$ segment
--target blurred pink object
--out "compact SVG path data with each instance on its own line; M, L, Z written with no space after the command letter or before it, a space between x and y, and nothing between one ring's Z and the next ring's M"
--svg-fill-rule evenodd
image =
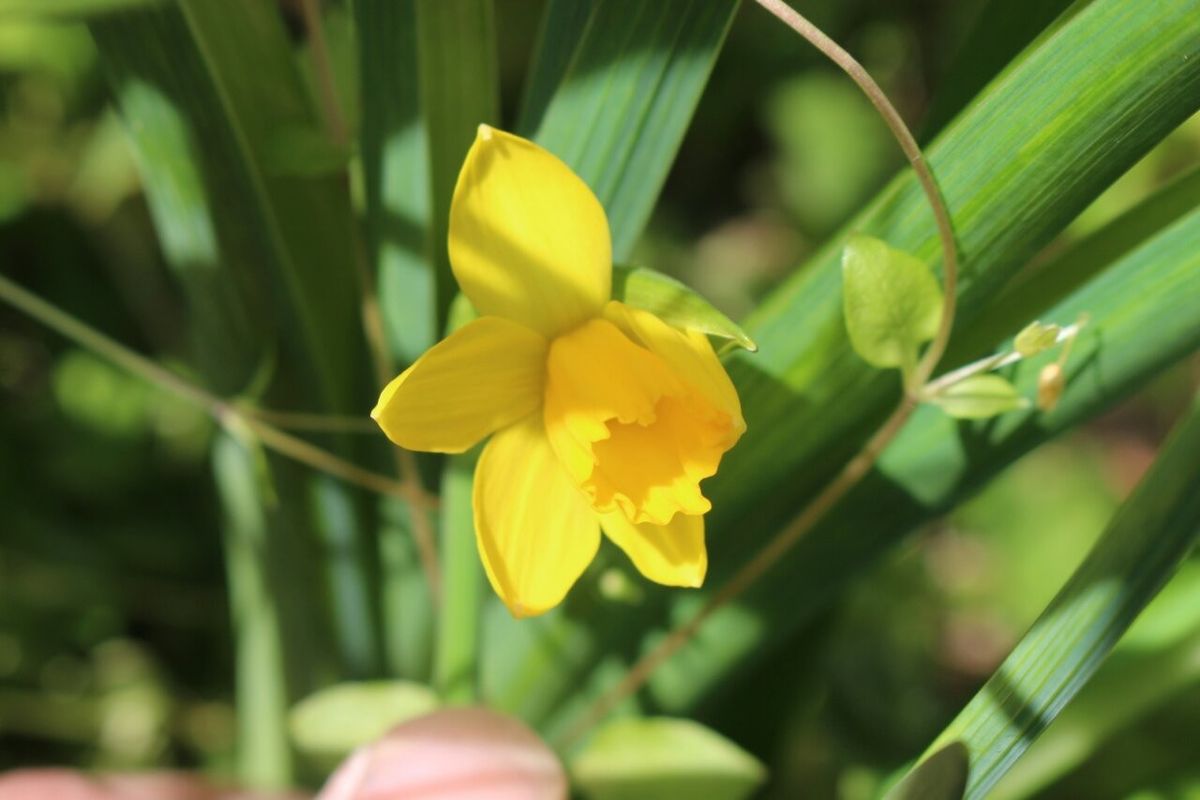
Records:
M555 754L529 729L516 720L483 709L463 708L440 710L398 726L380 740L357 751L340 766L316 800L556 800L567 797L567 778Z
M87 776L76 771L49 768L20 770L0 775L0 800L302 800L306 796L292 793L258 792L219 787L200 778L182 773L117 774L104 776Z

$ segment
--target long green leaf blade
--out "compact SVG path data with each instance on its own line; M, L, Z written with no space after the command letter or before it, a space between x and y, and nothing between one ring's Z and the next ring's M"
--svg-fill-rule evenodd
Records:
M430 225L429 146L420 104L417 51L416 0L359 0L354 7L359 46L360 101L362 110L360 148L364 187L366 237L371 271L377 283L383 323L390 351L398 360L409 364L434 343L438 337L437 298Z
M657 2L631 4L614 0L596 0L579 42L543 114L535 113L543 83L554 80L538 74L531 79L538 88L520 131L563 159L588 183L606 209L613 237L614 260L625 261L648 219L737 8L738 0L661 0ZM578 13L563 9L561 3L552 3L549 12L558 21L545 25L543 37L557 37L561 26L569 36L579 28ZM561 69L563 54L546 55L558 45L542 42L538 67L551 77Z
M1088 557L989 681L944 732L937 742L962 740L972 754L972 763L967 798L982 798L1088 680L1137 615L1163 585L1200 538L1200 494L1195 491L1195 479L1200 472L1200 403L1198 399L1132 497L1124 504Z
M493 0L416 0L418 73L420 77L422 110L427 132L430 178L430 234L437 285L436 291L439 331L444 327L450 304L457 290L451 271L447 246L449 210L459 171L480 123L498 123L499 109Z

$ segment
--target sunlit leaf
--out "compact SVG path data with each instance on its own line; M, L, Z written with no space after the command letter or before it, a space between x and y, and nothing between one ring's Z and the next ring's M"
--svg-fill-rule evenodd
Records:
M942 316L942 291L926 263L875 238L855 234L847 241L842 259L843 299L846 327L855 350L867 362L880 368L899 367L907 370L915 365L920 347L936 334Z
M301 751L324 757L342 757L361 745L374 741L396 725L431 711L438 706L438 699L432 690L420 684L404 681L378 681L340 684L321 690L297 703L290 712L289 725L293 741Z
M971 750L972 760L968 797L974 800L984 796L1086 683L1129 626L1200 540L1200 495L1195 490L1195 476L1200 470L1200 397L1184 420L1179 424L1153 466L1077 570L984 687L938 738L938 742L961 740Z
M699 330L709 335L728 340L738 346L751 351L757 350L757 346L739 326L714 307L704 298L689 287L671 277L650 269L624 266L616 266L613 277L613 298L635 307L651 311L664 320L678 327Z
M1011 382L996 374L981 374L969 377L932 396L929 400L951 416L960 419L984 419L1027 406L1029 401L1019 394Z
M701 797L707 800L738 800L749 796L766 778L765 768L755 758L713 731L691 720L667 718L626 718L613 721L599 730L588 744L570 763L570 770L575 783L590 800L684 800Z

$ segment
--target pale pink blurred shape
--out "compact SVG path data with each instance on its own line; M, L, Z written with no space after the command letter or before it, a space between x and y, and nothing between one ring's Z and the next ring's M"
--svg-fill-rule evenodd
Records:
M560 800L568 794L565 772L553 752L528 728L516 720L483 709L461 708L438 711L402 724L380 740L362 748L340 766L316 800L471 800Z
M0 776L0 800L126 800L303 800L303 794L247 791L217 786L195 776L179 773L116 774L91 776L71 770L49 768L18 770Z

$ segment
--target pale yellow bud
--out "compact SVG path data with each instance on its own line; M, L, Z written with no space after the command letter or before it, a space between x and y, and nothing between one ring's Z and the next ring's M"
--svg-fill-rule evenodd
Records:
M1065 377L1062 367L1059 363L1051 363L1042 368L1039 374L1037 390L1037 406L1044 411L1052 411L1057 405L1065 387Z

